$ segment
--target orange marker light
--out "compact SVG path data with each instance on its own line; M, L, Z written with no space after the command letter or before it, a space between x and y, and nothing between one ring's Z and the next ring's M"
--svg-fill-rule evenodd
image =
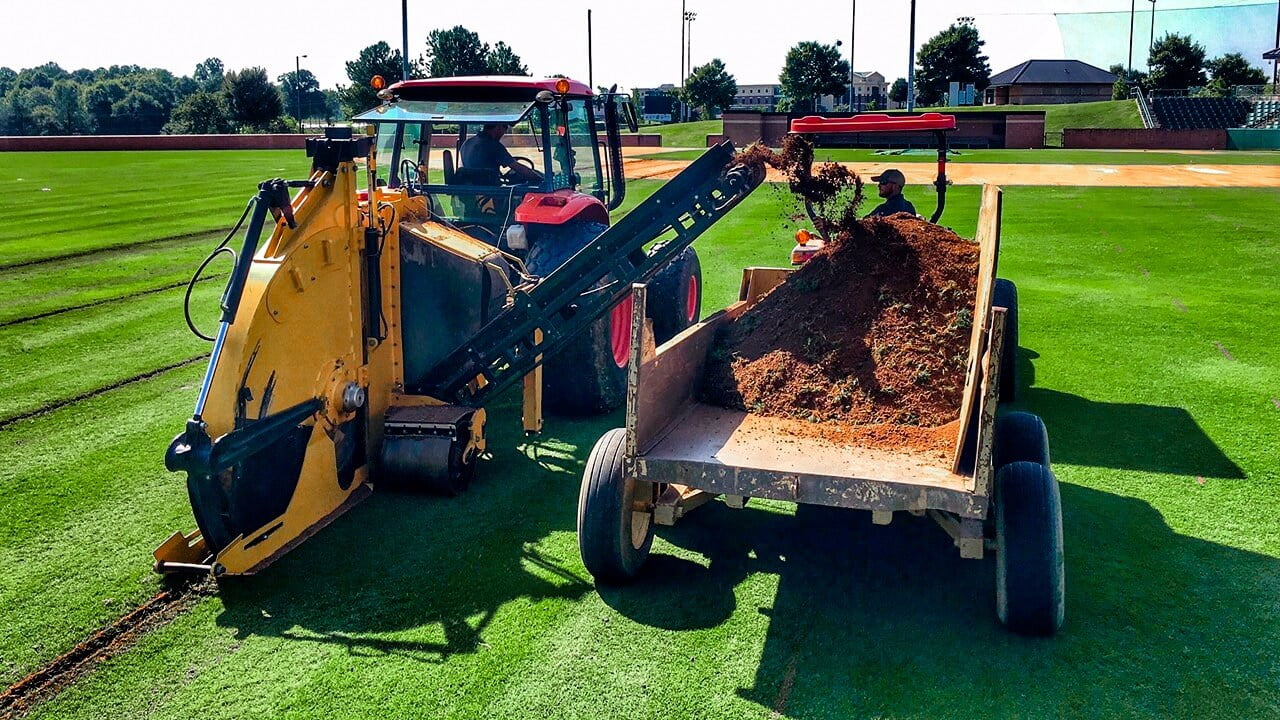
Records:
M383 90L386 86L386 80L380 75L375 75L371 78L370 83L371 87L376 90Z
M801 229L796 232L795 237L798 244L804 245L808 244L812 236L808 230L804 229Z
M555 85L556 92L562 94L568 93L570 89L570 84L568 79L560 78Z

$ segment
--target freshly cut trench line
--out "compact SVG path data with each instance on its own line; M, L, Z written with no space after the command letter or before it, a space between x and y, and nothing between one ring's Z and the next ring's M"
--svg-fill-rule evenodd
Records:
M0 328L33 321L55 316L65 313L90 308L158 293L165 291L187 286L190 281L181 281L123 295L56 309L28 316L0 321ZM217 279L222 279L226 275L210 275L199 278L196 282L201 283Z
M205 360L209 357L209 353L202 354L115 382L109 385L99 388L25 412L6 418L0 419L0 430L20 421L51 412L70 405L92 398L118 388L146 380L167 372Z
M99 663L130 648L145 634L167 623L215 591L216 584L211 580L204 579L162 591L118 620L83 640L70 650L11 686L0 697L0 718L8 719L20 717L30 711L36 704L49 699L94 669Z
M54 256L38 258L0 265L0 271L12 270L73 259L106 252L116 252L129 249L134 249L188 239L207 235L220 231L214 228L168 236L131 243L102 247L88 248Z

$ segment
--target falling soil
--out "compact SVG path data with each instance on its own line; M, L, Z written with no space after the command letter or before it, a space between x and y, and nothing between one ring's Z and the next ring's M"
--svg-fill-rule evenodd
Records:
M859 220L853 215L862 199L861 182L853 173L840 174L823 165L811 174L812 147L799 136L790 136L781 153L754 146L742 152L742 162L767 164L788 173L792 191L816 209L815 225L829 240L822 250L744 313L721 326L707 362L702 394L706 402L762 415L810 420L814 437L893 450L939 452L954 444L972 327L979 250L977 245L944 228L907 215Z

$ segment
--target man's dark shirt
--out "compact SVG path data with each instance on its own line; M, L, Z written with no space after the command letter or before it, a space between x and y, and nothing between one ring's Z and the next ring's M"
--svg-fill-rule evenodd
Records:
M468 138L463 144L461 151L461 166L467 168L500 172L503 167L508 167L514 163L514 158L502 143L486 134L481 133Z
M870 212L867 217L886 216L902 212L907 212L912 214L916 214L914 206L900 193L889 198Z

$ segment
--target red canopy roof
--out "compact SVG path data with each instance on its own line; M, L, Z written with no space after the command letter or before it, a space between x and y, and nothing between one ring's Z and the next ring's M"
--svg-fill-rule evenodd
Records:
M472 76L468 77L454 77L419 79L397 82L389 87L392 92L404 90L469 87L506 88L524 90L548 90L554 92L556 84L561 78L536 78L517 76ZM593 95L591 88L585 84L574 80L569 80L569 95Z
M791 133L848 133L939 130L956 130L956 116L930 112L915 116L876 114L862 114L847 118L827 118L819 116L808 116L791 121Z

